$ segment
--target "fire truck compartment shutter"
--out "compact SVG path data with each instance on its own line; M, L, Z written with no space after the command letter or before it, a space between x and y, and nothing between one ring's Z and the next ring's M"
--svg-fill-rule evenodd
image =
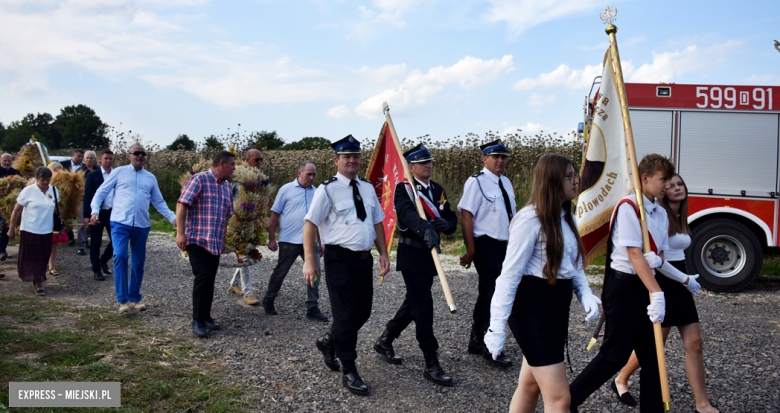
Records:
M653 110L646 110L630 109L630 115L638 163L647 154L657 153L671 158L672 152L672 111L668 110L661 111Z
M680 111L680 151L678 170L685 180L690 193L706 194L709 187L717 195L732 195L741 196L741 191L745 190L747 196L769 197L769 193L778 190L778 114Z

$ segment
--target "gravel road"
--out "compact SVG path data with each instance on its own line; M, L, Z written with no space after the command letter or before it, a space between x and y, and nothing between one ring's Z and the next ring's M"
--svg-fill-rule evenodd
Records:
M233 270L224 268L219 271L212 315L224 328L203 341L206 352L215 354L230 371L229 382L253 386L256 399L253 410L296 412L331 411L395 412L400 411L441 412L506 412L515 387L521 359L520 350L513 338L508 336L506 354L516 362L513 367L503 370L490 366L480 357L466 353L472 306L476 298L477 278L473 270L464 272L451 260L446 271L459 312L449 315L439 284L434 282L435 331L441 347L439 353L443 369L454 378L455 386L450 388L438 387L423 379L423 357L416 343L412 325L395 343L396 352L404 358L403 365L389 366L372 350L373 343L402 301L406 290L399 272L390 271L383 284L375 277L372 316L360 332L357 364L362 377L372 390L369 397L352 396L340 384L340 374L326 369L313 343L330 325L306 319L300 259L292 269L276 301L279 316L266 316L261 307L246 306L227 289ZM704 292L696 298L703 328L708 391L714 404L727 412L780 412L780 277L763 277L738 294L716 294ZM196 341L190 331L192 277L189 264L181 260L172 238L152 235L147 250L146 272L142 291L148 311L130 315L146 322L150 329L166 329L186 340ZM112 275L104 282L93 281L88 258L76 255L76 248L62 248L58 263L66 266L62 276L47 284L47 295L80 304L116 307ZM673 332L666 350L671 392L674 411L693 411L694 403L684 370L684 351L678 334ZM594 357L584 349L595 324L584 323L584 311L574 298L569 331L572 369L570 380ZM638 412L638 408L620 406L606 385L580 407L580 412ZM261 300L277 255L265 249L263 262L252 267L255 295ZM7 293L13 282L21 294L32 294L10 273L0 284ZM330 317L328 294L323 281L320 308ZM633 394L638 394L637 374L632 385Z

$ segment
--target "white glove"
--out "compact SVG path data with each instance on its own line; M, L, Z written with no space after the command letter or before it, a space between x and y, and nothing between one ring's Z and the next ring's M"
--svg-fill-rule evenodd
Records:
M658 268L662 266L663 262L659 256L654 252L650 251L652 252L645 253L644 256L650 268L653 269Z
M584 309L588 313L585 319L588 323L594 320L599 317L599 304L601 304L601 300L592 294L584 294L581 299L581 303Z
M689 276L676 268L671 264L667 260L657 269L668 278L683 284L689 279Z
M658 292L656 293L651 293L651 302L647 308L648 312L647 312L651 322L654 323L659 322L663 322L665 315L665 298L663 292Z
M688 284L684 286L693 294L699 294L701 289L701 288L700 284L695 280L699 277L698 273L689 277Z
M484 342L488 350L491 354L494 360L495 360L502 351L505 343L506 335L505 331L496 332L489 328L484 337Z

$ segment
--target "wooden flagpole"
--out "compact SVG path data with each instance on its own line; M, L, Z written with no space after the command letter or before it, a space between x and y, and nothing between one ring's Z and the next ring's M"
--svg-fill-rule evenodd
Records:
M385 114L394 144L402 162L406 179L412 183L411 187L413 192L416 206L419 215L422 219L426 219L425 213L415 187L412 174L406 160L403 156L403 151L401 147L389 112L389 106L385 101L383 104L383 113ZM449 310L452 314L456 313L456 306L449 287L447 279L440 261L439 255L435 247L431 251L433 259Z
M618 52L616 37L617 27L611 23L611 18L610 23L605 30L610 39L610 53L612 57L614 73L617 83L618 93L624 128L627 150L627 155L630 165L633 185L637 200L637 206L640 212L640 222L643 238L643 248L645 253L651 252L643 198L641 178L639 174L633 135L627 102L627 98L621 65ZM671 403L663 340L661 322L656 322L653 326L663 402L665 411L671 410ZM612 18L616 13L614 6Z

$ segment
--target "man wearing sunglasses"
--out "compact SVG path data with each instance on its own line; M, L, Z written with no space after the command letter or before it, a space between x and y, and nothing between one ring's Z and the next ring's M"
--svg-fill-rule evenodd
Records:
M146 306L140 302L142 298L140 291L144 270L146 244L151 225L149 217L149 204L152 203L158 211L176 227L175 215L168 207L162 196L155 176L144 168L147 153L141 144L131 146L128 155L131 164L115 168L95 193L91 203L91 211L99 211L104 199L113 193L113 206L110 217L111 238L114 245L113 258L115 289L120 313L126 312L133 308L140 311L146 310ZM97 213L92 213L91 220L93 226L99 222ZM130 247L130 271L128 279L128 243Z

